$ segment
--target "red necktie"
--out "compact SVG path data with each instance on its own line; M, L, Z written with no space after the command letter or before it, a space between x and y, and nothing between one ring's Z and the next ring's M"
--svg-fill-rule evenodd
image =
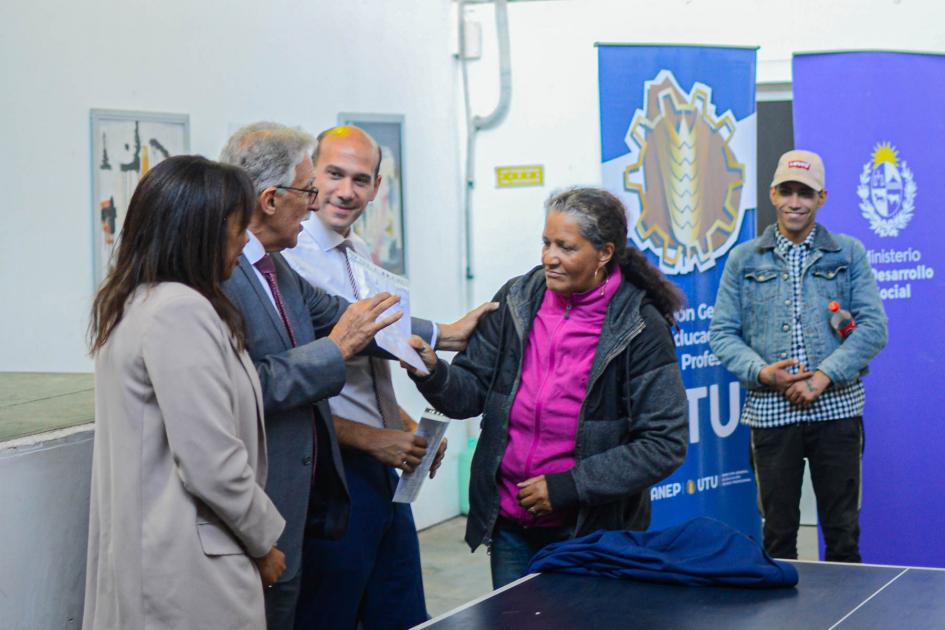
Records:
M284 302L278 287L275 265L270 255L266 254L260 259L254 265L264 277L271 291L277 309L280 315L285 327L292 346L296 348L297 344L293 329L287 315Z
M297 347L297 343L293 328L289 320L283 299L279 290L274 262L269 254L265 254L261 259L254 263L254 267L263 275L271 291L278 312L279 312L292 346ZM316 411L313 405L312 411L313 415L313 424L312 428L313 448L312 479L314 480L316 467L317 439L317 431L315 423L317 420Z

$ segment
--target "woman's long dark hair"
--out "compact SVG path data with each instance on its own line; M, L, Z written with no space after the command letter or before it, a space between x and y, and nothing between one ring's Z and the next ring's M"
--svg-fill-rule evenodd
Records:
M240 348L244 347L243 323L240 314L224 294L221 286L227 274L228 222L237 221L242 232L246 230L255 202L251 180L241 169L211 161L199 156L177 156L162 161L142 178L132 196L121 231L113 265L94 299L88 333L92 355L103 347L123 317L127 300L140 285L163 282L179 282L192 288L208 299L219 316L226 323Z
M614 245L614 254L607 266L608 273L618 264L625 278L644 291L660 312L670 323L675 323L675 313L686 303L682 292L661 273L638 249L627 246L628 224L624 205L616 196L602 189L586 187L569 189L553 195L546 203L546 210L570 214L577 220L583 237L590 241L595 250L600 251L608 241Z

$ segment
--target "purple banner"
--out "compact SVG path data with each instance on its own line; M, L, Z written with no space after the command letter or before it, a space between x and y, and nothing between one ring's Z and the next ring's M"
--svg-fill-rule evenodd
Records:
M938 107L945 101L945 56L898 53L862 52L795 56L793 66L795 148L818 151L825 160L828 201L817 217L829 230L849 234L861 240L867 249L889 319L889 345L871 362L869 375L864 379L866 393L861 550L864 562L945 567L945 496L942 475L945 452L945 386L936 383L944 368L945 327L934 323L945 311L945 250L941 240L945 227L941 193L945 180L945 118Z

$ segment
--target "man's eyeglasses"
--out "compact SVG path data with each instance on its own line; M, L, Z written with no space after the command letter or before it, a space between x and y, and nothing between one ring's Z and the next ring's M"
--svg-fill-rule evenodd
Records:
M313 203L317 198L319 192L317 188L300 188L296 187L288 186L277 185L272 187L279 189L296 191L302 193L306 194L308 198L308 203Z

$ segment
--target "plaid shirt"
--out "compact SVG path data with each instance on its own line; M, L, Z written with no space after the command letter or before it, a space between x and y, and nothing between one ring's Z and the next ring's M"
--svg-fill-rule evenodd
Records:
M755 428L769 428L805 422L825 421L862 416L865 399L863 384L858 380L847 387L837 388L829 386L807 409L794 405L781 393L769 389L749 391L743 408L741 422ZM804 345L801 321L803 311L802 272L807 256L811 249L816 231L816 227L801 244L794 244L776 230L776 250L789 262L793 296L792 305L793 320L791 358L798 359L798 365L789 368L790 373L797 373L801 364L810 369Z

